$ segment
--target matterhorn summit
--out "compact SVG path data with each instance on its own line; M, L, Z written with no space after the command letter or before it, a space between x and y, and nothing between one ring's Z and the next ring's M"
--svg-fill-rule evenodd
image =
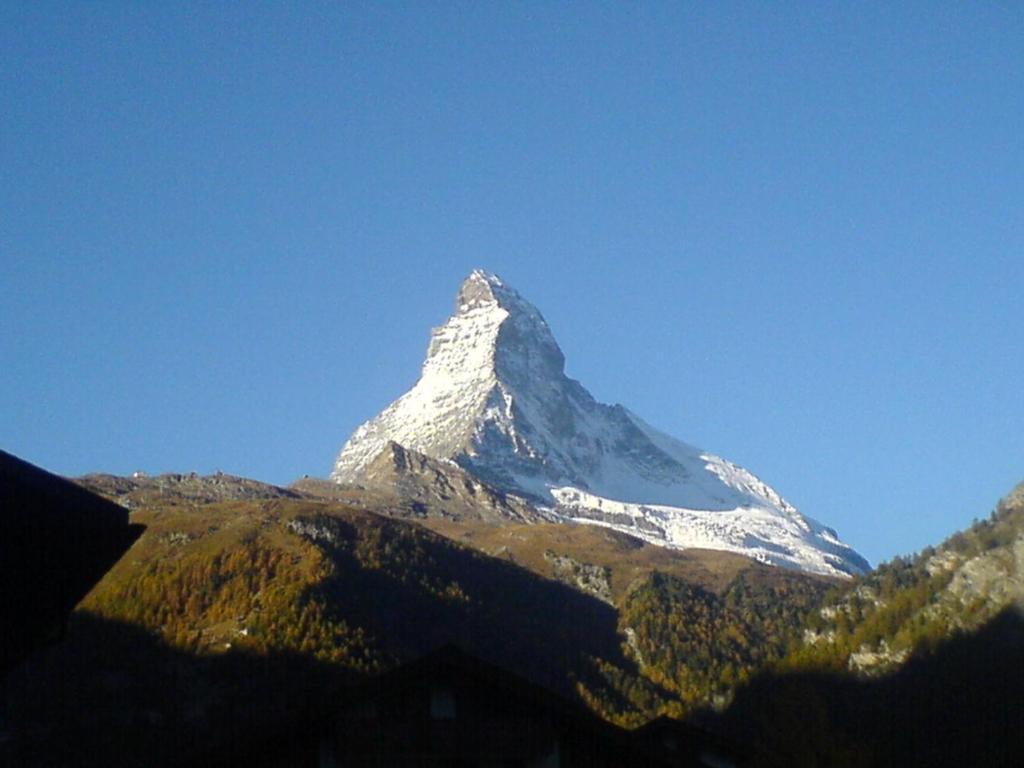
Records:
M413 388L355 431L337 458L331 478L340 483L364 483L375 459L394 445L459 468L500 491L526 499L549 519L608 526L666 547L719 549L745 554L764 562L826 575L847 576L868 571L869 564L830 529L801 514L770 487L743 468L663 434L620 405L599 404L580 383L564 375L564 357L541 313L497 276L477 269L461 284L453 316L433 332L420 378Z

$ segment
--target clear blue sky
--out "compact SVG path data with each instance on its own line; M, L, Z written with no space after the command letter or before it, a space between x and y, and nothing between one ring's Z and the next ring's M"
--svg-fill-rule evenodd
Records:
M415 382L431 328L447 318L458 283L476 265L496 271L542 309L567 355L567 371L604 401L621 402L668 432L752 468L808 514L830 524L873 561L934 543L981 516L1024 475L1024 7L1016 3L595 3L209 4L7 3L0 15L0 447L61 473L217 470L286 483L305 473L324 475L350 431Z

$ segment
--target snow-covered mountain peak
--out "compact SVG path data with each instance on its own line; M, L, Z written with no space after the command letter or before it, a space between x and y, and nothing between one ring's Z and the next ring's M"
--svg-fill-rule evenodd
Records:
M567 519L613 527L667 546L715 548L743 552L760 560L826 574L847 574L867 569L867 563L828 529L802 515L773 489L743 468L662 434L619 405L599 404L581 384L565 376L563 355L540 311L494 274L475 269L460 286L454 313L444 325L434 329L418 383L409 391L355 431L338 456L332 476L338 482L365 482L368 465L392 442L430 458L455 464L503 492L521 495Z

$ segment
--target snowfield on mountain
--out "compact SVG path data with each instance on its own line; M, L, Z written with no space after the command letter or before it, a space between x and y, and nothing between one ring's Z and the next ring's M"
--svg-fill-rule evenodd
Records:
M366 483L368 467L392 442L428 457L457 465L500 491L521 497L556 519L605 526L672 548L698 547L739 552L763 562L841 578L868 571L868 563L829 528L800 513L777 492L744 468L659 432L622 406L598 403L580 383L564 375L564 357L541 313L497 276L477 269L461 284L454 313L444 326L434 329L420 378L414 387L353 433L337 458L331 478L340 484Z

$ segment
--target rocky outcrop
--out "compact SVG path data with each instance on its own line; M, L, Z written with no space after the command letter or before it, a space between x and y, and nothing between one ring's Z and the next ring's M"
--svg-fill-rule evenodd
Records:
M290 498L299 498L300 494L292 490L250 479L235 476L220 472L210 475L192 473L168 473L150 477L138 472L132 478L105 474L91 474L75 479L77 484L93 492L110 498L130 509L157 502L164 504L204 504L223 501Z
M610 605L614 605L612 598L611 579L611 571L610 567L583 562L566 555L561 555L551 550L546 550L543 557L552 565L555 578Z
M292 489L306 496L331 499L376 512L399 517L480 521L493 524L542 522L558 519L553 515L538 509L521 497L497 490L452 462L434 459L390 441L360 475L358 483L341 485L307 478L293 484Z
M371 487L389 488L397 490L401 496L420 505L425 514L435 514L448 517L476 518L488 522L528 522L550 519L521 498L499 491L453 463L433 459L419 452L407 449L391 441L366 469L362 477L363 483Z

